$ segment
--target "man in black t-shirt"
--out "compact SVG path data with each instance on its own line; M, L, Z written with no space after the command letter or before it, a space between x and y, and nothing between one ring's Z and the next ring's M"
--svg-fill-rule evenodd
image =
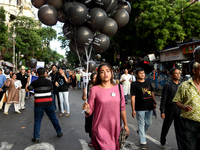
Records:
M148 80L145 80L145 73L143 69L141 68L137 68L136 71L137 81L132 83L131 86L131 97L132 115L134 119L136 115L136 117L138 124L138 132L140 139L141 149L146 149L146 138L145 133L148 129L152 123L152 111L155 107L156 109L156 104L155 97L153 92L153 88L151 84Z
M57 96L58 107L60 111L61 110L60 103L59 95L58 94L58 90L56 86L55 85L55 81L57 77L59 74L58 70L57 72L57 68L54 64L52 67L52 73L50 73L50 78L52 82L53 86L52 96L53 100L54 106L55 111L57 111L56 101L55 97L56 98L55 96Z
M61 111L60 116L63 116L65 111L63 110L65 109L63 103L63 101L66 105L66 110L67 114L65 115L66 117L70 116L70 108L68 98L68 80L62 68L59 68L58 71L59 71L59 75L56 77L56 81L55 84L58 88L58 90L60 101Z

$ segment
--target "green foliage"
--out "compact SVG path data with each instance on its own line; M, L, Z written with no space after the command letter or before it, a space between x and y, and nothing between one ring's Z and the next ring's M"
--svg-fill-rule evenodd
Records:
M2 6L1 8L0 6L0 51L4 50L3 49L3 46L5 46L5 42L6 43L8 39L7 34L7 26L5 24L5 11Z

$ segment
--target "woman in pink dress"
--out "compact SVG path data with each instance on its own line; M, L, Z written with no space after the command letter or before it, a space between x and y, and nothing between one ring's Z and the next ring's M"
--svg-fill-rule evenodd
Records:
M125 130L126 130L129 135L129 129L127 125L125 102L122 89L121 91L122 98L120 99L120 94L119 90L118 85L113 83L113 73L111 67L107 64L102 64L98 67L98 71L96 81L96 86L92 87L90 90L88 101L83 104L83 109L86 110L86 116L91 116L89 115L93 114L92 129L92 143L95 149L98 150L120 150L119 143L118 138L119 140L120 128L120 106L121 108L121 117L124 123ZM121 99L121 107L120 105L120 101Z

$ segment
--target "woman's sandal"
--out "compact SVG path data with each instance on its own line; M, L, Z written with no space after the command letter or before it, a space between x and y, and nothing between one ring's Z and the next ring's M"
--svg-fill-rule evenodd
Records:
M60 117L64 115L64 113L62 113L58 115L60 116Z
M65 116L65 117L69 117L70 115L68 112Z
M89 142L88 145L89 147L93 147L93 146L92 142Z

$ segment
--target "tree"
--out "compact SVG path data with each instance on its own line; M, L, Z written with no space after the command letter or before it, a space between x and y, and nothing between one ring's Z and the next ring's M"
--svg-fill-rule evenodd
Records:
M0 7L0 51L2 51L4 46L5 46L5 42L6 43L8 39L7 34L7 26L5 24L5 19L6 21L5 15L5 11L3 7Z

